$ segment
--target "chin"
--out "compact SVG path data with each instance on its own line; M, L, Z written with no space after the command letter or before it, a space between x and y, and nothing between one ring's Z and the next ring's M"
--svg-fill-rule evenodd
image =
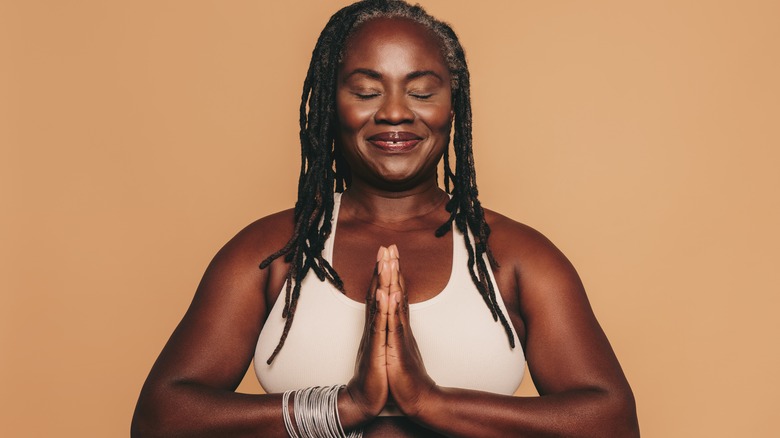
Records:
M388 174L383 174L377 178L379 184L385 189L389 191L404 191L412 189L423 184L428 178L424 177L421 173L392 173Z

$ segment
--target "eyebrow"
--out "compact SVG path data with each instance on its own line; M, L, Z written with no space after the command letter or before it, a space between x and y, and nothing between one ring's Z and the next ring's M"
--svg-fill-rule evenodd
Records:
M357 74L365 75L371 78L379 80L383 78L382 74L374 70L363 68L357 68L348 74L345 78L345 80ZM442 81L443 80L440 75L435 72L431 70L423 70L411 72L405 76L407 80L411 80L419 78L419 77L432 76Z
M382 75L378 72L370 69L362 68L357 68L348 74L345 78L346 79L358 74L364 75L374 79L381 79Z
M423 71L418 71L412 72L407 75L407 80L410 80L426 76L432 76L440 80L441 81L443 80L437 73L431 70L425 70Z

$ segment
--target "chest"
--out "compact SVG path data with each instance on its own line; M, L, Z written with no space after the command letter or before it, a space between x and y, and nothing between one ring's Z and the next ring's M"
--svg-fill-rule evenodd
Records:
M522 379L524 367L524 353L520 344L511 349L502 326L494 320L473 283L467 269L466 250L450 251L449 277L444 287L431 298L409 305L411 329L429 374L439 385L473 389L505 394L513 394ZM354 372L354 363L365 326L365 305L344 295L329 283L309 274L301 284L301 293L295 316L295 322L290 329L284 347L271 365L255 360L255 371L267 392L280 392L286 389L348 382ZM261 332L256 349L256 357L269 357L284 329L285 321L282 315L283 300L278 300L273 307ZM462 237L455 235L449 239L450 246L454 237L457 245L464 245Z
M375 268L377 252L380 246L398 245L401 269L410 303L419 303L433 299L453 281L454 271L459 270L464 272L463 282L472 283L467 266L465 243L461 234L450 232L437 238L433 231L447 218L437 218L429 223L416 223L402 231L391 230L353 220L343 215L338 220L323 255L329 260L343 282L346 297L353 302L364 303ZM504 302L508 316L522 344L525 343L525 325L521 316L516 276L511 266L505 265L493 271L497 288ZM280 258L278 266L272 265L272 275L266 293L268 308L273 307L283 288L288 267ZM483 301L478 305L486 308ZM503 262L498 254L498 262Z
M415 303L427 300L437 295L447 284L451 276L453 256L453 243L452 232L437 238L433 232L433 227L416 230L397 231L345 221L339 223L333 246L332 264L344 283L346 295L356 301L364 302L375 269L377 252L380 247L395 244L399 250L400 269L404 279L410 303Z

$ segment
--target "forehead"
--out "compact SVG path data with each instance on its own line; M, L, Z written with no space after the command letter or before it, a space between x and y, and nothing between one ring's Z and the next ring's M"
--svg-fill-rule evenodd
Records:
M447 71L440 40L431 30L420 24L405 18L374 18L360 25L349 37L346 44L341 67L346 69L366 67L360 64L382 64L404 62L410 62L416 64L418 68L442 70Z

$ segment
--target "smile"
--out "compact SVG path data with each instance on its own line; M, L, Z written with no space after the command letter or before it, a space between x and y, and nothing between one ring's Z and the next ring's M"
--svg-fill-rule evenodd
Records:
M369 137L368 140L371 144L380 149L387 152L404 152L413 149L422 139L421 137L415 134L407 132L392 131L390 132L383 132Z

